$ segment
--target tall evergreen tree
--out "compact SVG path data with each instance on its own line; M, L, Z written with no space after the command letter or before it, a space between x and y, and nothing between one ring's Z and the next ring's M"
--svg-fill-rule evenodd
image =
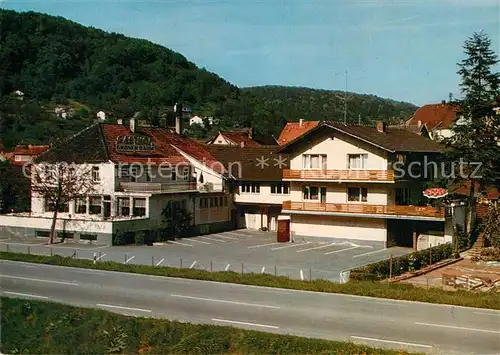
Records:
M468 181L470 185L468 207L470 216L475 215L475 186L478 185L480 189L490 185L500 185L500 148L499 144L500 130L500 116L494 110L499 104L500 73L492 71L498 62L498 57L490 48L491 42L487 35L481 31L466 40L463 48L466 58L458 64L459 68L458 73L462 79L460 84L463 97L458 103L460 108L458 113L461 118L452 126L453 136L445 140L448 150L448 158L455 163L460 162L456 170L455 181ZM469 225L468 231L473 229L474 225ZM480 170L475 169L479 163L481 165ZM472 218L468 218L471 224Z

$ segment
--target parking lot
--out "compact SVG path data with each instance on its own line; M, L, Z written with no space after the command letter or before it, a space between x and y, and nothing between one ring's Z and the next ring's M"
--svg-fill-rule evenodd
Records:
M286 276L296 279L326 279L339 282L341 271L388 258L390 254L397 256L407 254L410 250L403 248L384 249L375 243L329 239L313 241L300 241L289 243L277 243L275 234L248 230L238 230L221 233L169 241L162 245L148 246L100 246L85 244L66 243L49 246L44 239L24 239L20 240L0 239L0 250L46 255L55 254L102 261L114 261L124 263L204 269L210 271L229 271L249 273L266 273Z

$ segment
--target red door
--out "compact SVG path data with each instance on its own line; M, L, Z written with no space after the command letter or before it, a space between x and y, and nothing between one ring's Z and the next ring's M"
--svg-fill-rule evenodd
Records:
M289 242L290 240L290 220L278 220L277 237L277 241L280 242Z

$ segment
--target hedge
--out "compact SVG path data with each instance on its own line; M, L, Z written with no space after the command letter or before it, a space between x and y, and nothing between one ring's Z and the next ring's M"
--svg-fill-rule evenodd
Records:
M102 310L73 307L57 303L9 298L1 297L1 340L0 344L1 354L101 354L115 353L128 354L316 354L377 354L384 355L409 354L403 350L378 349L349 342L330 341L275 334L215 325L197 325L153 318L140 318L121 315Z
M409 271L415 271L440 261L451 258L453 254L453 249L451 243L446 243L427 249L396 257L392 259L392 276L397 276ZM350 278L356 280L378 280L387 279L390 274L390 260L383 260L378 262L354 269L350 271Z
M500 302L498 302L498 296L492 293L483 293L480 298L476 292L463 290L453 291L447 291L437 288L424 289L408 284L397 283L393 284L368 281L355 281L344 284L340 284L325 280L318 280L308 281L296 280L281 276L274 276L267 274L255 274L251 273L241 274L229 271L225 272L212 272L196 269L184 269L168 267L155 267L143 265L125 264L110 261L93 263L92 261L59 256L48 256L6 252L0 252L0 259L81 268L94 269L141 274L213 281L228 283L310 291L318 292L348 294L354 295L401 300L405 300L493 309L500 309Z

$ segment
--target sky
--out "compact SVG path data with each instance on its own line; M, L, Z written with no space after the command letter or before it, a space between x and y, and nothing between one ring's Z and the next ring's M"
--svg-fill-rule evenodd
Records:
M341 90L346 88L346 70L348 91L376 95L421 105L448 99L449 93L458 98L460 93L457 63L463 59L463 42L476 31L485 30L492 42L492 49L499 54L500 40L500 0L256 0L196 1L184 0L142 1L138 0L54 1L47 0L29 1L0 0L0 7L20 11L35 11L64 17L82 24L135 37L147 39L181 53L200 67L204 67L240 87L263 85L282 85Z

